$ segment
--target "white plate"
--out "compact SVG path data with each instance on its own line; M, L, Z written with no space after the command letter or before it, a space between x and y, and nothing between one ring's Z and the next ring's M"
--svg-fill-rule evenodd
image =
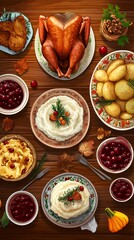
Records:
M90 86L90 96L91 102L95 112L101 121L109 127L115 130L125 131L126 130L134 129L134 118L133 118L129 120L118 119L110 116L111 115L108 115L103 106L101 106L98 102L99 98L96 92L97 86L97 81L94 77L95 71L101 69L106 70L109 65L113 61L117 59L124 59L126 63L130 62L134 63L134 53L130 51L124 50L119 50L117 51L111 52L101 59L95 68L91 77Z
M47 218L52 222L57 225L61 227L68 228L73 228L81 226L90 220L93 216L97 208L98 204L98 196L95 188L91 182L86 178L83 176L79 174L73 173L64 173L58 175L49 181L44 188L42 192L41 199L41 203L43 211ZM51 192L55 185L60 182L66 181L66 178L70 178L68 179L72 181L77 181L82 184L86 186L86 187L90 193L90 205L89 209L78 217L67 219L60 217L56 214L50 209L51 205L50 200Z
M90 35L89 42L85 50L84 56L83 57L80 63L79 69L78 69L76 73L72 74L71 75L69 79L64 77L59 78L56 72L54 72L50 69L47 61L42 54L40 41L39 38L38 29L37 29L35 37L35 53L38 61L40 65L48 74L57 79L62 80L71 80L77 77L84 72L89 65L92 60L93 56L94 56L95 46L95 38L94 33L91 27L90 30Z
M27 39L26 43L24 47L21 51L17 52L15 52L12 50L8 48L1 45L0 46L0 51L6 52L7 53L11 55L15 55L19 53L24 51L27 47L31 40L33 35L33 29L30 21L26 16L21 13L17 12L5 12L5 14L4 12L0 18L0 21L13 21L17 16L22 15L24 18L26 23Z

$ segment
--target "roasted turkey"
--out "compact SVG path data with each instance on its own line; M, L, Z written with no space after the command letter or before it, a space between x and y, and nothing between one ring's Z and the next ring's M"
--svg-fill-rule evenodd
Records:
M82 17L74 13L57 13L49 17L41 16L39 18L39 36L42 47L42 53L45 59L47 60L51 70L56 71L59 77L65 77L70 78L70 74L78 70L80 62L84 54L85 49L88 43L90 32L90 17Z

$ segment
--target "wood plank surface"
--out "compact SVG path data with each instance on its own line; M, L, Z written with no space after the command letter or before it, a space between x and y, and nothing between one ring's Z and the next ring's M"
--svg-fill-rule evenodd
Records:
M108 42L103 39L99 32L99 25L101 20L103 8L106 8L109 2L108 0L93 0L72 0L68 1L62 0L52 0L48 1L38 0L11 0L0 0L0 12L2 13L4 7L8 11L14 11L21 12L29 18L32 24L34 32L33 38L25 51L19 54L12 56L0 51L0 75L7 73L15 74L14 64L25 56L29 65L29 69L22 77L29 89L30 97L27 106L19 113L12 116L14 123L14 128L10 133L20 134L28 139L34 146L37 154L38 162L45 151L47 154L47 158L44 167L50 166L51 171L38 181L35 182L26 189L34 194L38 201L39 205L39 213L35 221L29 225L22 228L11 223L5 228L0 228L0 239L21 240L52 240L56 239L61 240L69 240L67 239L80 240L82 239L87 240L97 240L101 239L106 240L126 240L127 237L130 240L134 240L134 197L128 203L117 203L110 197L109 190L110 181L103 181L90 170L79 164L75 158L71 171L77 173L81 174L86 177L92 182L96 189L98 194L99 200L98 206L95 215L98 225L97 231L94 234L87 230L83 231L79 228L69 229L58 227L48 220L44 214L41 207L41 193L46 183L52 178L60 173L58 166L58 161L59 155L65 151L72 155L78 152L78 145L75 146L66 150L58 150L47 147L38 141L32 132L30 124L30 114L31 108L35 100L44 92L50 89L57 88L68 88L73 89L82 95L88 104L91 116L89 129L84 139L85 140L93 139L95 142L95 149L94 153L90 158L90 162L96 167L100 169L96 160L96 150L101 141L97 140L96 133L98 128L102 127L110 131L110 129L101 122L95 113L90 101L89 88L90 80L95 67L102 57L99 53L99 46L106 45L109 53L116 50L121 49L116 42ZM63 81L55 79L49 75L42 69L37 61L34 48L35 34L38 27L38 19L40 14L47 16L51 15L57 12L67 12L71 11L84 16L90 16L91 20L91 25L95 35L95 53L91 63L85 71L79 76L77 78L70 81ZM104 212L105 207L110 207L111 209L121 211L127 214L130 220L129 224L124 229L117 233L113 234L109 232L108 227L107 218ZM3 204L0 210L0 219L4 211L6 200L11 193L20 189L29 181L28 177L25 179L15 183L0 180L0 198ZM134 5L133 0L123 1L117 1L113 0L109 3L120 5L121 11L126 12L129 20L134 22ZM127 138L134 148L134 130L122 131L111 130L111 136L123 136ZM116 175L108 174L114 179L117 177L126 177L134 182L134 163L125 173ZM126 50L134 51L134 24L128 31L129 39L129 43L125 47ZM5 117L4 115L0 114L0 138L7 134L2 129L2 122ZM35 79L38 83L38 88L34 90L30 87L30 82Z

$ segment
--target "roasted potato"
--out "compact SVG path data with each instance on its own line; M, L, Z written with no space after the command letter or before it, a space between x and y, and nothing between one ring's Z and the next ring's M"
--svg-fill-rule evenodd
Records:
M125 61L122 59L117 59L115 60L111 63L107 69L107 73L108 75L115 69L119 66L125 64Z
M125 77L126 80L130 80L128 79L134 80L134 63L128 63L126 64L127 70Z
M96 92L99 97L102 97L103 95L102 89L104 84L105 83L99 82L97 84Z
M120 107L122 112L125 112L126 110L125 105L126 107L126 101L121 100L117 98L116 101Z
M121 80L115 83L115 93L119 99L124 100L128 100L133 97L134 93L134 89L133 89L129 86L127 81L125 80Z
M111 116L116 118L117 116L118 118L121 112L120 106L115 102L112 102L111 104L104 106L105 111Z
M110 73L108 76L109 77L109 81L114 81L112 82L118 81L119 81L119 80L124 78L126 74L126 65L124 64L125 65L121 65L116 68L112 71Z
M128 120L132 118L134 116L126 112L122 112L120 116L120 118L124 120Z
M94 76L97 81L104 82L108 81L108 76L106 72L107 71L101 70L97 70L94 75Z
M126 111L130 114L134 114L134 98L132 98L126 102Z
M115 84L113 82L109 82L109 81L105 83L104 84L102 90L103 96L105 100L115 100L116 99L115 88Z

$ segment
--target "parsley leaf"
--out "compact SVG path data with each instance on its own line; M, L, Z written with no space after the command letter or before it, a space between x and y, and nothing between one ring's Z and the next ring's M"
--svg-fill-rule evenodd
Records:
M6 213L5 211L1 219L0 220L0 224L3 228L7 226L9 224L9 220L6 214Z
M118 44L123 47L126 43L129 43L129 40L127 36L125 35L121 36L120 36L117 41L118 41Z

